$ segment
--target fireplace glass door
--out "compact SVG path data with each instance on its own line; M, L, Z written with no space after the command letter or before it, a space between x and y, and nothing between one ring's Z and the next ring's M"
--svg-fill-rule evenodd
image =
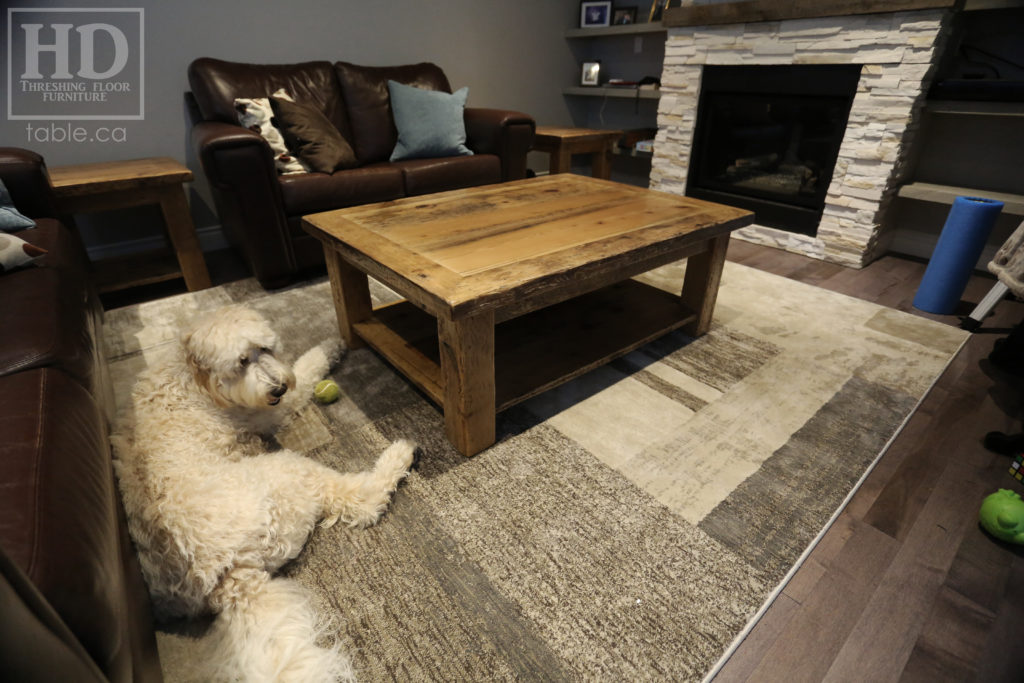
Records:
M846 126L852 99L856 91L860 66L799 66L705 67L687 191L689 195L753 210L758 224L811 235L816 232Z

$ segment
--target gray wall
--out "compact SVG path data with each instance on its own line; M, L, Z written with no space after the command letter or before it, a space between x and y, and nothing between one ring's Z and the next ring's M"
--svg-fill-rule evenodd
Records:
M282 63L310 60L343 60L366 65L389 65L432 60L444 69L453 87L470 86L469 105L515 109L529 113L542 125L572 125L572 116L560 90L576 76L577 63L562 33L578 24L578 0L438 0L296 0L292 2L227 2L223 0L137 0L121 3L28 0L3 4L3 54L6 61L7 7L143 7L145 11L145 119L140 121L75 123L89 129L99 125L125 127L126 142L40 142L27 136L25 121L7 121L5 105L0 123L0 145L26 147L43 154L49 166L167 155L188 164L198 178L189 191L194 216L207 244L212 236L202 229L217 224L209 194L191 148L182 94L188 89L186 68L195 57L206 56L247 62ZM108 246L160 232L144 226L153 212L135 211L84 221L83 233L94 254ZM530 165L539 170L546 167L546 159L534 154ZM7 98L5 61L3 98Z

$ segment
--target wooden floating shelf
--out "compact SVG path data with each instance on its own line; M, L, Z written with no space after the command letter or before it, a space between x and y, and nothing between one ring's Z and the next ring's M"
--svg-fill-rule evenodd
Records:
M1004 202L1003 213L1014 215L1024 215L1024 195L986 191L972 188L967 188L919 182L915 182L901 186L896 194L900 197L943 204L952 205L955 199L960 196L973 196L996 200Z
M566 29L565 38L593 38L615 36L625 36L658 33L665 33L666 29L661 22L644 22L640 23L602 27Z
M745 1L706 4L666 8L662 23L667 27L678 27L743 23L755 23L799 19L909 11L950 7L954 5L954 0L792 0L782 3L777 0L743 0Z
M598 86L592 87L580 86L563 88L563 94L577 96L618 98L629 99L637 99L637 91L635 88L621 87L610 87ZM639 90L639 99L644 100L656 100L660 98L660 90L656 89Z
M679 296L634 280L628 280L501 323L495 328L495 377L497 410L501 411L605 364L695 320L697 316L684 307ZM436 319L406 300L375 309L373 318L354 326L359 336L397 368L439 406L443 404L444 387L440 366Z

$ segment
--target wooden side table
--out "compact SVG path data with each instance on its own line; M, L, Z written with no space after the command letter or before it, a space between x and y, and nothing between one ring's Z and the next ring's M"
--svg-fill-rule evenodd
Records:
M63 166L49 169L50 178L62 210L67 213L87 213L155 204L160 206L176 259L155 259L133 255L127 258L106 260L97 266L98 290L106 292L183 277L189 291L209 288L211 283L184 192L183 183L193 180L193 174L187 167L168 156L142 159Z
M590 154L592 161L592 173L595 178L610 179L610 156L617 141L622 134L622 130L605 130L543 126L537 126L533 150L550 153L549 172L552 174L569 172L573 154Z

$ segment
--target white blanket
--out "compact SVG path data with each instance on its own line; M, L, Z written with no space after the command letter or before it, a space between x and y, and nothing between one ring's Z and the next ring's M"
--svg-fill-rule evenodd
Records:
M996 275L1001 282L1008 287L1013 294L1020 298L1024 298L1024 221L1014 232L999 249L994 257L988 264L989 271Z

